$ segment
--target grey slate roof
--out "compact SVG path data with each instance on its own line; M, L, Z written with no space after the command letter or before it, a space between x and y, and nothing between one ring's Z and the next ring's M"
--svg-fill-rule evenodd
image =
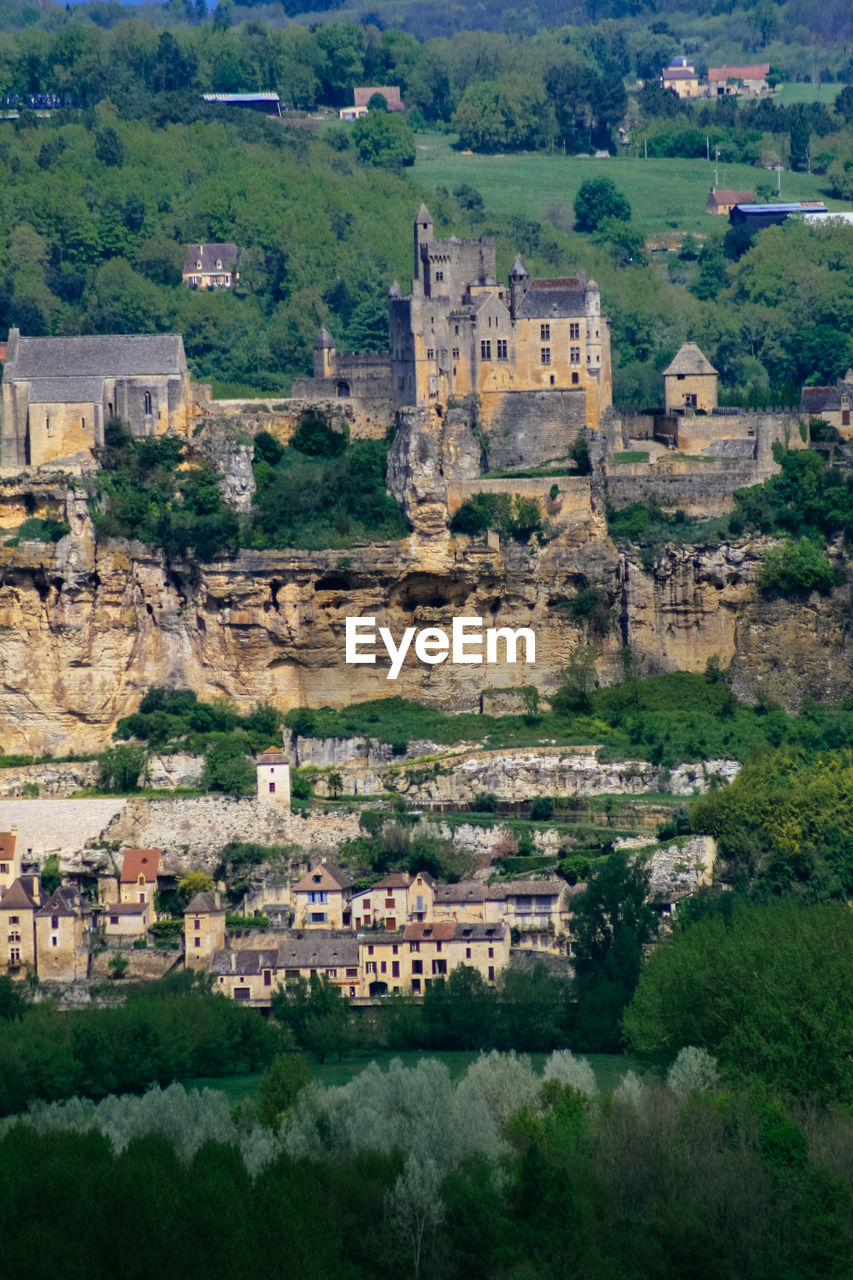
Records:
M689 342L683 344L671 363L663 372L664 377L671 375L714 375L718 372L710 363L695 343Z
M581 316L585 315L585 280L579 276L575 277L532 280L517 311L517 317L524 318L543 319Z
M454 941L503 941L508 931L509 926L503 923L488 923L475 921L470 923L457 923Z
M512 897L553 897L559 894L566 886L566 882L558 877L538 880L516 880L488 886L488 896L490 900L500 900Z
M235 243L219 243L191 244L187 246L187 260L184 265L183 272L189 274L199 271L206 273L214 273L218 271L230 271L235 265L239 250ZM217 267L217 260L221 261L222 267ZM202 264L200 269L197 264L200 259Z
M249 949L236 951L228 950L219 950L214 953L211 964L211 973L218 975L249 976L259 974L265 969L276 969L277 953L275 948L258 949Z
M147 910L147 903L111 903L104 906L104 915L141 915Z
M0 909L5 910L24 909L33 910L36 906L29 887L35 877L18 877L8 888L0 903Z
M282 968L308 968L357 967L359 958L359 944L355 934L327 933L312 930L301 936L292 936L278 942L277 967Z
M185 368L182 336L178 335L100 335L92 336L49 338L18 338L16 353L11 350L12 361L7 360L4 372L4 380L18 379L99 377L180 374Z
M37 913L38 916L76 916L80 909L80 898L79 891L73 886L60 886L54 892L44 903Z
M78 377L40 377L30 381L28 398L31 404L74 403L100 403L103 397L104 377Z
M462 881L456 884L440 884L435 886L434 897L435 903L454 903L483 902L486 897L486 887L482 883L474 881Z
M224 908L217 905L215 896L213 892L198 892L185 908L184 915L219 913L224 913Z

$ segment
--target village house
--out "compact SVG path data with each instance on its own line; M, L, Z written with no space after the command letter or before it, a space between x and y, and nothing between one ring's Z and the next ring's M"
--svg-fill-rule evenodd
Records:
M127 849L124 854L123 863L120 878L120 902L125 903L148 903L153 909L161 856L161 849Z
M700 84L698 75L693 64L684 57L675 57L667 67L661 72L660 83L663 88L673 90L680 98L690 99L700 96Z
M13 826L9 832L0 832L0 899L1 901L6 891L21 874L21 853L17 844L17 828Z
M213 954L211 968L217 989L227 996L243 1003L268 1004L272 993L280 986L285 987L298 978L310 981L312 975L322 975L341 989L345 996L355 998L361 993L361 980L359 968L359 944L354 934L328 931L291 934L274 945L242 949L220 949Z
M504 924L490 924L476 921L464 924L453 921L441 921L434 923L414 923L406 927L403 940L408 948L409 983L412 994L420 994L436 979L447 977L458 965L464 964L476 968L485 981L492 983L509 961L511 940L509 927Z
M186 362L182 337L178 335L121 335L39 338L22 337L17 327L10 330L2 376L2 448L0 458L4 467L37 466L91 452L104 444L104 425L114 416L126 420L136 438L164 435L167 431L186 437L194 411L194 393Z
M705 206L705 212L709 214L728 216L736 204L751 204L754 200L753 192L746 191L738 191L731 189L720 189L712 187Z
M351 925L350 901L352 892L352 877L340 869L321 863L302 877L293 887L292 896L295 924L298 929L340 929Z
M35 975L37 971L36 960L35 915L41 904L40 884L37 876L19 876L4 893L0 906L0 936L5 940L0 956L0 971L17 978Z
M568 901L571 891L566 882L557 878L544 880L517 881L488 885L473 880L453 885L437 885L435 891L435 921L450 919L461 923L482 922L506 924L514 934L513 945L526 949L546 950L554 954L564 954L569 914Z
M139 938L145 936L153 921L151 904L147 902L128 902L108 903L101 913L99 922L107 938Z
M35 914L35 939L38 977L42 981L70 982L86 977L88 966L88 951L84 944L84 913L80 893L76 887L65 885L56 889Z
M351 122L361 118L368 114L368 110L367 106L349 106L339 109L339 118L344 121Z
M205 244L190 244L187 248L187 258L182 271L183 282L192 288L231 288L239 279L239 272L235 269L239 252L238 245L231 243L207 243Z
M800 409L814 418L818 418L837 429L844 440L853 440L853 424L851 424L851 413L853 409L853 369L848 369L844 376L838 380L835 386L820 386L802 387Z
M381 927L393 932L404 923L431 918L433 910L434 884L431 876L425 872L420 872L413 876L406 872L389 873L371 887L352 897L350 910L353 930Z
M696 344L689 342L682 345L672 362L664 371L665 405L666 414L701 411L708 414L718 405L718 374Z
M209 969L214 953L225 949L226 913L220 902L218 892L199 892L191 899L184 911L185 962L187 968Z

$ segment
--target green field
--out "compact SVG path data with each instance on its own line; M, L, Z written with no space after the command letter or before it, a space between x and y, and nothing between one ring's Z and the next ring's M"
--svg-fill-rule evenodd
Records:
M435 134L418 134L415 177L421 187L454 189L466 183L481 193L488 213L546 221L555 209L562 213L561 225L571 226L573 201L582 182L593 177L609 177L631 202L633 223L649 237L673 230L706 233L726 227L727 219L704 213L704 205L713 182L714 165L703 159L644 159L623 156L600 158L537 154L478 155L452 150L452 136ZM775 183L775 175L752 166L720 163L718 186L754 191L756 183ZM821 176L784 172L781 176L781 194L784 199L824 199ZM843 202L827 200L828 208L845 208ZM821 86L794 86L813 89Z
M309 1064L316 1080L327 1087L347 1084L373 1060L385 1070L394 1058L399 1058L407 1067L411 1067L424 1057L436 1058L447 1065L452 1079L458 1079L478 1056L475 1052L402 1050L381 1052L369 1051L348 1054L343 1062L329 1061L321 1064L309 1057ZM220 1077L205 1077L188 1079L181 1082L187 1089L211 1088L224 1092L233 1106L246 1098L255 1096L259 1087L260 1073ZM606 1091L614 1088L629 1069L639 1070L636 1063L630 1057L618 1055L592 1054L586 1056L593 1068L600 1088ZM537 1071L541 1072L549 1055L541 1052L528 1055Z
M843 86L838 83L815 84L790 82L781 84L778 92L774 97L774 102L780 105L789 106L796 103L821 102L832 105Z

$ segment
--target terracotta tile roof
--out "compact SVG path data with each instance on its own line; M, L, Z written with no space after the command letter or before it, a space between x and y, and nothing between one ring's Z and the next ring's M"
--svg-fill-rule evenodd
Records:
M27 909L33 911L36 907L36 903L26 882L31 882L35 877L18 877L7 889L0 903L0 910Z
M406 941L444 941L451 940L454 936L456 928L456 921L442 921L433 923L425 922L415 922L406 926L404 936Z
M757 64L755 65L731 66L723 66L719 68L708 68L708 82L713 83L730 79L756 80L765 78L770 70L770 64Z
M17 839L17 828L13 828L10 832L0 832L0 860L6 861L10 861L14 859Z
M740 203L752 203L754 199L753 193L748 191L738 191L731 189L718 189L712 188L708 202L714 202L719 205L732 205Z
M362 87L354 87L354 107L368 106L372 95L381 94L385 99L389 110L404 110L401 98L399 86L364 86Z
M326 864L320 864L304 875L293 887L293 893L315 892L319 890L334 891L346 890L353 885L353 877L339 868Z
M145 883L156 883L161 855L161 849L127 849L125 853L120 879L122 883L138 883L140 874L144 875Z
M378 881L373 887L378 889L381 888L408 888L411 882L411 878L409 874L405 872L397 872L395 873L390 873Z

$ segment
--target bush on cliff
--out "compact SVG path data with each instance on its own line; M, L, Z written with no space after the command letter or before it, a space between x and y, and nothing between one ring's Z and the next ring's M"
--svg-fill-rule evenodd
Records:
M767 551L759 583L762 591L769 595L804 596L816 591L823 595L828 595L834 587L843 582L843 575L837 567L833 566L819 547L806 536L797 540L788 539L780 546Z

